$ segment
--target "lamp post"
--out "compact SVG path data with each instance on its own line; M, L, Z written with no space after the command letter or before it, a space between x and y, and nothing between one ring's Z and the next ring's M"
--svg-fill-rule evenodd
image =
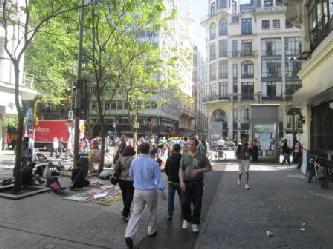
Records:
M73 167L77 167L77 161L79 154L79 136L80 132L79 125L80 118L81 96L81 88L82 72L82 68L83 46L83 34L84 12L84 6L86 1L85 0L81 0L80 16L79 31L79 43L78 60L77 79L76 83L75 104L75 123L74 144L74 150Z

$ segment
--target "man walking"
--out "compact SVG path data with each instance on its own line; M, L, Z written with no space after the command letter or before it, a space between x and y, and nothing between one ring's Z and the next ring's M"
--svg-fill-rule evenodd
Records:
M167 219L170 220L172 219L174 208L174 196L176 191L180 197L179 177L179 173L180 161L182 157L180 153L181 148L179 144L174 144L172 149L172 153L168 158L166 162L165 168L165 172L168 177L168 212Z
M251 148L249 144L248 143L248 139L245 135L242 139L242 143L239 145L238 146L236 154L238 160L240 160L239 167L239 177L237 183L239 186L241 183L241 177L244 172L246 176L246 182L244 188L246 189L250 189L249 182L249 176L250 160Z
M193 137L188 140L188 153L184 154L180 162L179 176L180 182L180 188L182 192L182 207L184 219L182 227L184 229L186 229L188 225L192 223L192 231L196 233L199 232L200 219L202 202L203 190L203 174L207 172L212 170L212 166L207 158L204 154L197 151L198 141ZM193 204L193 212L192 214L191 204Z
M133 238L138 229L139 221L145 206L147 204L149 210L148 233L148 237L152 237L157 235L156 225L157 227L157 204L158 190L161 190L161 197L165 200L164 183L162 179L159 166L156 161L149 156L150 147L148 143L141 143L138 148L138 152L140 155L133 160L130 167L129 174L134 180L134 189L133 212L129 221L125 234L125 240L126 244L129 249L134 249Z

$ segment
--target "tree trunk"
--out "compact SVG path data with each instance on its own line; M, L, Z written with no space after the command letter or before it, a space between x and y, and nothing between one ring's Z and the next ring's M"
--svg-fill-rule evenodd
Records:
M21 167L22 169L22 141L24 126L24 116L22 108L19 99L19 61L14 60L16 61L12 61L14 66L15 74L15 104L17 109L18 117L18 121L17 138L15 150L15 165L14 172L15 182L13 192L18 194L21 190L22 174Z
M102 117L101 119L100 117L101 124L101 128L100 135L102 138L102 142L101 155L101 159L99 165L99 173L101 173L102 172L104 168L105 158L105 130L104 117Z

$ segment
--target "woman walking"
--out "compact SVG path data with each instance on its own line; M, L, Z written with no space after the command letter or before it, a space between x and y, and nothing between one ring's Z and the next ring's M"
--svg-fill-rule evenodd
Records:
M115 167L115 171L116 171L120 172L119 181L119 185L122 192L122 196L124 207L123 206L122 217L123 221L128 222L130 215L131 204L133 199L134 189L133 184L133 180L134 179L129 176L129 170L130 166L135 154L135 152L132 146L128 145L123 150L119 158L116 163Z

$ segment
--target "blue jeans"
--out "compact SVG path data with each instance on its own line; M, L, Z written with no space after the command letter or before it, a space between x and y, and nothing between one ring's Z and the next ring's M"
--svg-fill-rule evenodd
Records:
M179 184L177 185L173 183L168 183L168 214L172 214L174 210L174 196L176 191L177 191L179 198L180 196L180 188Z

